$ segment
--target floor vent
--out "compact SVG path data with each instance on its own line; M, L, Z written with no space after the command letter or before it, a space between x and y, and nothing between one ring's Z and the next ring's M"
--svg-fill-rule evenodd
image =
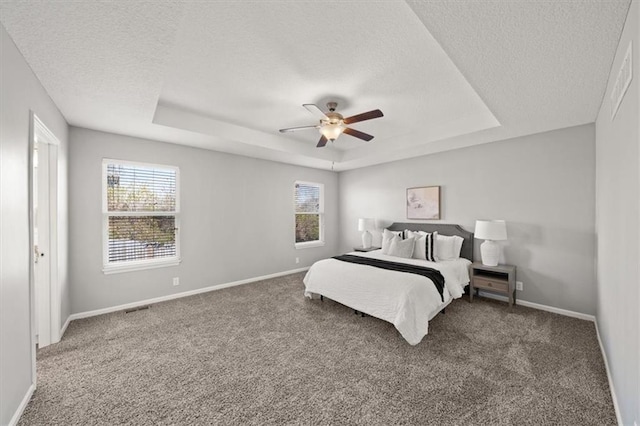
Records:
M611 121L615 118L619 108L633 77L632 62L632 43L631 41L621 65L614 85L611 92Z
M126 310L125 309L125 313L130 313L142 310L148 310L152 307L149 305L144 305L146 306L142 306Z

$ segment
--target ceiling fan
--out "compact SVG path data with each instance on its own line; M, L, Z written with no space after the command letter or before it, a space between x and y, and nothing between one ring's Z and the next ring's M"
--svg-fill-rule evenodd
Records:
M307 126L279 129L281 133L312 129L318 129L321 135L321 137L317 145L318 148L325 146L329 140L333 142L343 133L367 141L373 140L373 136L348 127L347 125L376 118L383 117L383 113L378 109L345 118L340 114L335 111L337 104L336 102L328 102L327 105L329 112L325 113L315 104L303 104L305 108L319 119L319 124L311 126Z

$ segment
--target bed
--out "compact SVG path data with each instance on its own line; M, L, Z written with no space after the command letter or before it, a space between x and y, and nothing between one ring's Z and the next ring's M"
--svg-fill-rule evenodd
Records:
M463 237L460 258L433 262L427 260L389 256L380 250L348 253L348 257L358 256L353 260L376 264L380 261L397 263L424 268L431 268L439 271L444 279L444 285L439 290L433 280L421 275L393 270L383 269L365 264L351 263L333 258L320 260L312 265L303 281L305 285L304 295L311 299L320 299L326 297L360 312L392 323L407 342L412 345L417 345L428 332L428 322L454 300L464 295L464 288L469 282L468 268L473 258L473 234L456 225L447 224L395 223L386 228L390 231L421 231L431 233L435 231L442 235Z

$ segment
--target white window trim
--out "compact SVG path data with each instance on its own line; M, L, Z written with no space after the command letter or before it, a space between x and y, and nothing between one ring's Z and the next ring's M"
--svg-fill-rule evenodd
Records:
M325 242L321 240L316 240L318 241L313 241L305 242L295 243L295 248L298 249L305 249L325 246Z
M293 190L294 198L294 239L293 237L294 243L296 249L306 249L310 248L321 247L325 245L325 224L324 201L324 184L322 183L306 181L295 181ZM320 190L320 204L319 213L308 213L311 214L319 214L319 223L320 231L319 240L303 242L295 242L295 214L306 214L304 213L298 213L295 211L296 205L295 206L296 186L297 184L318 186Z
M153 259L141 261L117 262L112 263L108 266L103 267L103 273L106 275L125 272L137 271L160 268L163 267L178 266L181 262L181 258L170 257L171 260L163 259Z
M101 183L102 187L102 206L103 250L103 268L102 270L105 275L110 274L126 272L146 270L164 267L176 266L181 263L180 246L180 172L178 167L174 166L150 163L137 162L110 158L103 158L102 165ZM106 175L108 164L115 164L113 163L131 166L163 168L175 171L176 175L176 187L175 212L108 212ZM176 256L163 258L134 261L120 262L109 262L108 255L108 243L109 239L108 226L108 216L175 216L176 238L175 236Z

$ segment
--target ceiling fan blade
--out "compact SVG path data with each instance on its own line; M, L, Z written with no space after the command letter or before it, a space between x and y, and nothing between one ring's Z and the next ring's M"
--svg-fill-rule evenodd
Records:
M303 105L306 109L320 120L327 120L328 122L329 118L325 115L325 113L321 111L319 107L318 107L314 104L303 104Z
M347 128L342 132L349 135L363 140L368 141L372 140L375 137L373 136L365 133L351 128Z
M282 133L289 132L293 132L303 130L313 129L317 129L321 126L317 125L313 125L315 126L304 126L288 128L281 129L278 131Z
M363 113L353 116L345 118L344 121L345 124L351 124L355 123L376 118L383 117L383 112L378 109Z
M324 135L322 135L317 145L318 148L324 147L327 144L328 140Z

